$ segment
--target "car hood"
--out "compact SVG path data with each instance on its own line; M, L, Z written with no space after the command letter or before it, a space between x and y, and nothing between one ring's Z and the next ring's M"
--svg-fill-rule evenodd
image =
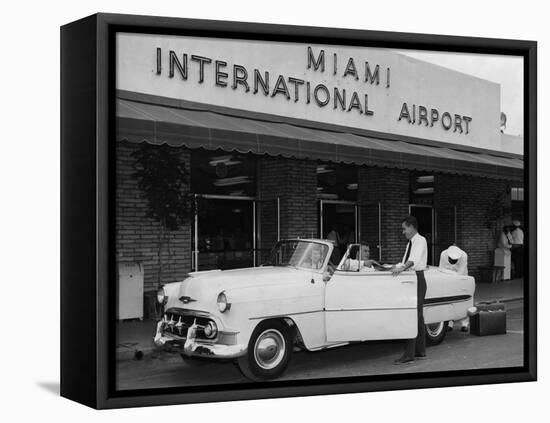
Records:
M186 308L208 311L217 308L216 303L219 293L223 291L227 293L230 298L234 299L241 292L250 288L259 288L258 292L262 289L270 286L295 285L301 273L304 277L311 275L311 271L287 267L260 266L260 267L220 271L220 270L190 273L184 281L180 282L177 296L179 305L174 304L171 300L169 306L182 306L181 297Z

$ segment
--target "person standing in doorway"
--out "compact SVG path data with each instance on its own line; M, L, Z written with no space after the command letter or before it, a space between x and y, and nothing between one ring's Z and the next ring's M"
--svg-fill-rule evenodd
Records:
M513 277L516 278L523 277L523 255L524 233L521 227L521 222L518 220L514 220L513 225L514 227L511 232L512 242L512 260L514 267L514 273Z
M410 269L416 271L417 283L417 337L406 341L405 350L402 356L395 360L394 364L404 364L412 362L417 358L421 359L426 358L425 328L423 312L424 302L427 287L424 272L427 267L428 248L426 239L418 233L418 224L417 219L413 216L407 216L402 222L402 232L408 241L403 258L402 262L392 267L391 269L393 276L397 276L402 272Z

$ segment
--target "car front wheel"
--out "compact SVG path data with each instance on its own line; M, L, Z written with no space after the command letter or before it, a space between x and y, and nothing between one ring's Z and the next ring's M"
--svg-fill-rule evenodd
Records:
M426 341L427 345L437 345L441 343L445 337L447 332L447 328L448 322L441 322L430 324L425 324L426 330Z
M238 360L238 364L241 371L248 378L256 381L269 380L279 377L285 370L289 362L292 351L292 342L291 331L287 324L281 321L267 321L259 324L254 331L249 341L247 354Z

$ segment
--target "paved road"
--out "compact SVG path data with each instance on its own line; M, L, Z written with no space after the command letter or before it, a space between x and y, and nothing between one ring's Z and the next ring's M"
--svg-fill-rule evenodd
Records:
M449 332L442 344L428 348L428 360L419 360L411 364L398 366L393 364L393 359L398 357L402 351L402 342L373 342L341 347L330 350L315 352L301 351L293 354L292 360L281 380L289 380L366 375L372 375L489 368L521 366L523 362L523 300L507 304L507 334L483 337L472 336L456 330ZM187 362L182 360L178 354L158 353L140 361L136 360L117 362L117 389L131 389L207 385L248 382L242 375L235 364L207 361L199 361Z

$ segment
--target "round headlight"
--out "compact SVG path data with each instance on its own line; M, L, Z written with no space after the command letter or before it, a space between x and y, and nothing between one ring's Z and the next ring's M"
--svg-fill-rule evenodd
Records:
M219 309L222 313L230 309L231 305L228 301L227 298L226 294L222 291L218 296L217 300L217 304Z
M206 337L207 338L211 339L216 337L217 333L217 326L215 322L211 321L210 320L204 328L204 333Z
M158 289L157 294L157 299L158 303L163 304L165 304L168 298L166 295L164 288L165 287L162 287Z

